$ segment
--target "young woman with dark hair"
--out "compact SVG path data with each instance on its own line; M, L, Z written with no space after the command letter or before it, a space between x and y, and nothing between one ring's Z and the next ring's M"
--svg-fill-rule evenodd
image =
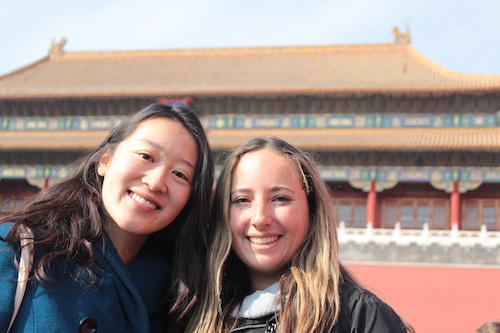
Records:
M73 164L73 172L68 178L40 193L31 201L19 209L4 213L0 218L0 301L0 332L6 332L13 312L18 273L17 266L20 254L20 242L24 231L30 230L33 238L34 258L23 301L10 331L15 332L98 332L160 332L164 330L165 314L168 310L166 295L171 273L174 279L171 291L176 298L173 302L173 314L186 313L194 303L199 292L205 246L205 232L213 180L213 165L205 132L196 115L189 109L156 103L130 115L114 128L100 145ZM182 250L175 250L174 243L182 244Z

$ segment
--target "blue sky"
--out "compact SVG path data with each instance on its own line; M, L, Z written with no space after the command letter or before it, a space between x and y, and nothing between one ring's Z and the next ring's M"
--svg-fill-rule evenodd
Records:
M63 37L67 38L66 51L154 50L159 49L318 45L391 43L393 39L391 31L395 26L403 31L410 30L412 47L429 59L445 68L462 73L500 75L500 33L497 28L500 1L494 0L283 0L148 0L141 1L125 0L56 0L46 1L24 0L0 0L0 76L46 57L52 39L58 41Z

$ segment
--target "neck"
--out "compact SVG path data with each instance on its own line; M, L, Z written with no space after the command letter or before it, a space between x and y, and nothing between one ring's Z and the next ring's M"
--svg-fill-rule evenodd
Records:
M267 288L279 280L279 275L277 276L273 274L268 275L259 273L257 274L254 272L250 272L249 277L252 290L253 291L263 290Z
M127 233L122 230L109 227L106 230L122 261L127 264L135 258L142 248L147 240L149 236L144 236L134 235Z
M144 241L139 244L127 244L123 243L118 246L113 242L121 259L126 265L135 258L142 248L146 240L145 238Z

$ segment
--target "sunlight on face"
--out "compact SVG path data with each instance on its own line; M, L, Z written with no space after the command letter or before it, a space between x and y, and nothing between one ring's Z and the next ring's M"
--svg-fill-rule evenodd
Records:
M307 235L309 223L309 212L307 199L300 174L295 164L283 155L267 148L245 154L236 167L232 178L231 195L230 222L233 238L233 249L238 256L249 268L252 284L255 289L262 289L276 281L280 274L285 268L303 243Z
M156 118L145 121L128 137L117 146L114 152L105 154L100 160L98 168L99 174L104 177L102 192L104 205L110 216L108 231L112 236L145 238L150 234L164 228L170 224L184 207L189 198L197 161L197 145L190 133L177 121L161 118Z

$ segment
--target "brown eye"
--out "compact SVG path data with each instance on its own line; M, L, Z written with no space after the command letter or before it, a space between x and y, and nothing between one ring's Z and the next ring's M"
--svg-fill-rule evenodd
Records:
M153 158L148 154L144 153L140 153L139 155L144 159L149 161L154 162Z
M248 202L250 201L246 198L236 198L236 199L231 202L234 203L243 203Z
M285 196L279 196L274 199L275 201L284 202L291 201L290 198L289 198Z
M184 174L181 172L177 171L173 171L173 175L174 174L178 177L183 179L188 180L188 177Z

